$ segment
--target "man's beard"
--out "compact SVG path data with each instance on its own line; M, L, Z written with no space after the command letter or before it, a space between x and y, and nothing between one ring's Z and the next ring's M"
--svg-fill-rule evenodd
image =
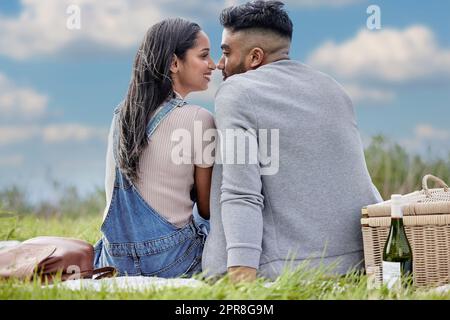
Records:
M233 75L238 74L244 73L248 71L245 66L244 60L243 60L229 73L226 73L223 69L222 73L224 82L228 77L229 77Z

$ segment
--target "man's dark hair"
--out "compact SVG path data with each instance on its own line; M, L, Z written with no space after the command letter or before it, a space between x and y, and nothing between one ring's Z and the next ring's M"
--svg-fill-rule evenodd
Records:
M220 16L220 22L224 28L229 28L232 32L236 32L242 30L255 28L272 31L284 37L292 38L293 26L292 22L287 13L283 8L284 3L277 1L265 1L259 0L236 6L229 7L223 10Z

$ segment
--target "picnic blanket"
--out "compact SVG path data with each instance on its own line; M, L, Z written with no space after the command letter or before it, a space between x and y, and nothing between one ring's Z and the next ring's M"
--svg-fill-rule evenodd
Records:
M122 277L109 278L99 279L101 280L85 279L70 280L47 286L42 286L43 288L56 286L63 289L78 290L101 291L113 292L120 291L142 291L178 287L188 287L197 288L206 284L202 281L190 278L173 278L169 279L156 277L134 276L124 276Z
M0 250L3 249L10 248L18 245L22 242L14 240L9 240L11 241L0 241Z

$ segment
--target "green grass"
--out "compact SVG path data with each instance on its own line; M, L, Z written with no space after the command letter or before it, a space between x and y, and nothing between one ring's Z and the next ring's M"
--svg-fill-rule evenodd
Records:
M284 272L281 277L268 287L267 282L261 279L251 284L233 285L226 276L216 281L205 281L203 286L196 288L187 287L173 288L162 288L149 289L143 292L124 291L110 292L104 290L99 292L86 290L74 291L57 287L47 288L42 288L42 284L37 281L0 280L0 299L81 299L112 299L116 300L133 299L224 299L236 300L257 299L263 300L272 299L360 299L450 299L450 292L446 294L439 294L431 290L415 290L411 288L399 293L389 291L385 288L367 290L367 276L352 273L344 277L334 277L326 276L328 269L322 268L311 270L303 266L294 272ZM81 238L93 244L100 235L99 230L102 215L72 216L43 218L33 215L16 216L3 214L0 220L0 240L22 240L41 235L52 235Z
M38 236L54 236L73 237L85 240L92 243L99 239L101 222L102 218L101 214L97 215L64 216L62 217L42 217L35 215L30 215L4 214L0 213L0 240L17 240L21 241Z

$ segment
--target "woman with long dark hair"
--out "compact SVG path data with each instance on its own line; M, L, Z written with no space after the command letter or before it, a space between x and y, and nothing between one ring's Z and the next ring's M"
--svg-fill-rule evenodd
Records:
M135 58L131 80L125 100L115 109L108 142L106 174L106 192L107 204L101 229L102 236L95 246L95 256L94 267L114 266L120 275L138 275L166 277L188 276L200 271L202 251L208 228L210 180L214 159L202 159L205 143L193 143L187 148L177 148L176 132L195 138L194 127L205 130L215 128L212 114L200 107L188 104L184 99L190 92L206 90L213 71L216 67L210 56L210 44L207 36L196 23L177 18L164 20L152 26L146 34Z

